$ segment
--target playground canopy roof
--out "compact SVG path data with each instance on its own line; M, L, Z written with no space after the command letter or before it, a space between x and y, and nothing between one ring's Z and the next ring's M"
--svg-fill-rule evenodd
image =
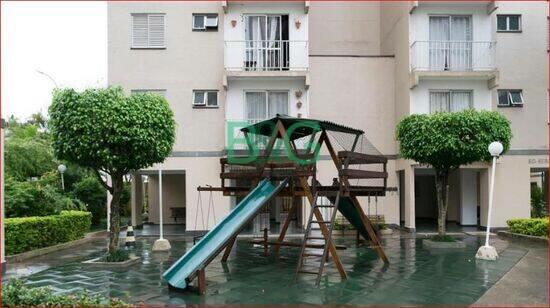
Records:
M311 135L322 130L346 133L356 135L360 135L365 132L361 130L352 128L329 121L292 117L285 115L277 114L276 117L259 122L242 128L241 131L252 134L268 136L272 136L275 128L279 119L287 132L293 131L291 133L290 140L294 140Z

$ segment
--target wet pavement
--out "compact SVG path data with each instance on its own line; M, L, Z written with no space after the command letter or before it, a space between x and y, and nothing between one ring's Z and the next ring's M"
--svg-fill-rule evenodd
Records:
M330 262L318 288L314 283L316 276L302 274L296 282L294 278L299 248L282 248L279 259L272 252L266 258L263 254L263 247L253 246L246 237L239 240L227 264L222 264L219 256L207 268L207 295L202 297L191 291L180 292L170 291L162 278L162 273L192 245L192 240L171 239L172 251L163 253L151 252L151 247L154 239L140 238L134 254L141 256L141 262L129 268L120 270L109 270L93 269L79 262L101 255L106 244L104 239L67 251L62 251L8 267L8 276L23 275L28 286L49 286L60 293L85 289L105 296L118 297L131 303L164 304L331 304L365 305L369 304L412 305L443 304L466 305L474 303L530 251L531 247L495 237L494 244L499 250L500 258L497 262L477 261L474 257L477 249L483 242L483 237L465 236L467 249L438 250L423 248L421 239L407 234L398 234L382 240L391 265L385 266L373 250L361 245L357 246L353 238L335 238L337 244L346 245L349 249L338 251L349 278L342 281L334 266ZM314 269L315 261L308 261L312 265Z

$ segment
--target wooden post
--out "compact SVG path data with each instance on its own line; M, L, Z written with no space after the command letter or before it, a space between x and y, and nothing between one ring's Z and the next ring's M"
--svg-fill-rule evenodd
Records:
M206 283L205 270L204 268L197 271L198 285L198 292L200 295L204 295L206 292Z
M369 219L364 213L357 198L357 197L350 195L349 197L357 210L364 226L370 238L366 239L372 242L377 253L386 265L390 263L377 236L373 226ZM339 173L342 169L342 164L335 151L329 139L324 136L324 140L330 155ZM343 176L342 181L345 186L349 187L349 181Z
M277 242L280 243L283 241L286 234L288 228L290 224L292 215L295 211L296 207L296 203L293 202L293 203L290 209L282 227L280 231L279 238L278 236ZM280 245L275 245L275 253L278 254L280 249Z
M232 237L226 246L221 262L227 262L227 260L230 254L232 248L236 240L237 236Z

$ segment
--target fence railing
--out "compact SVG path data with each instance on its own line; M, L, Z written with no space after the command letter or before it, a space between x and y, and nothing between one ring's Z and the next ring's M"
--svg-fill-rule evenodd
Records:
M489 41L415 41L411 46L411 69L414 71L465 71L490 70L495 69L496 43Z
M245 40L243 41L225 41L225 67L229 70L262 71L304 70L308 69L308 41L272 40Z

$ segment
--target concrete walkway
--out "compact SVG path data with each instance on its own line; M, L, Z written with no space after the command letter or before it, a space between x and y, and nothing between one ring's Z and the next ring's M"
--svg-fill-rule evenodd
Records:
M480 298L472 306L519 305L537 305L548 307L548 283L549 279L548 274L548 246L544 244L519 242L515 242L529 250L526 255L507 273Z

